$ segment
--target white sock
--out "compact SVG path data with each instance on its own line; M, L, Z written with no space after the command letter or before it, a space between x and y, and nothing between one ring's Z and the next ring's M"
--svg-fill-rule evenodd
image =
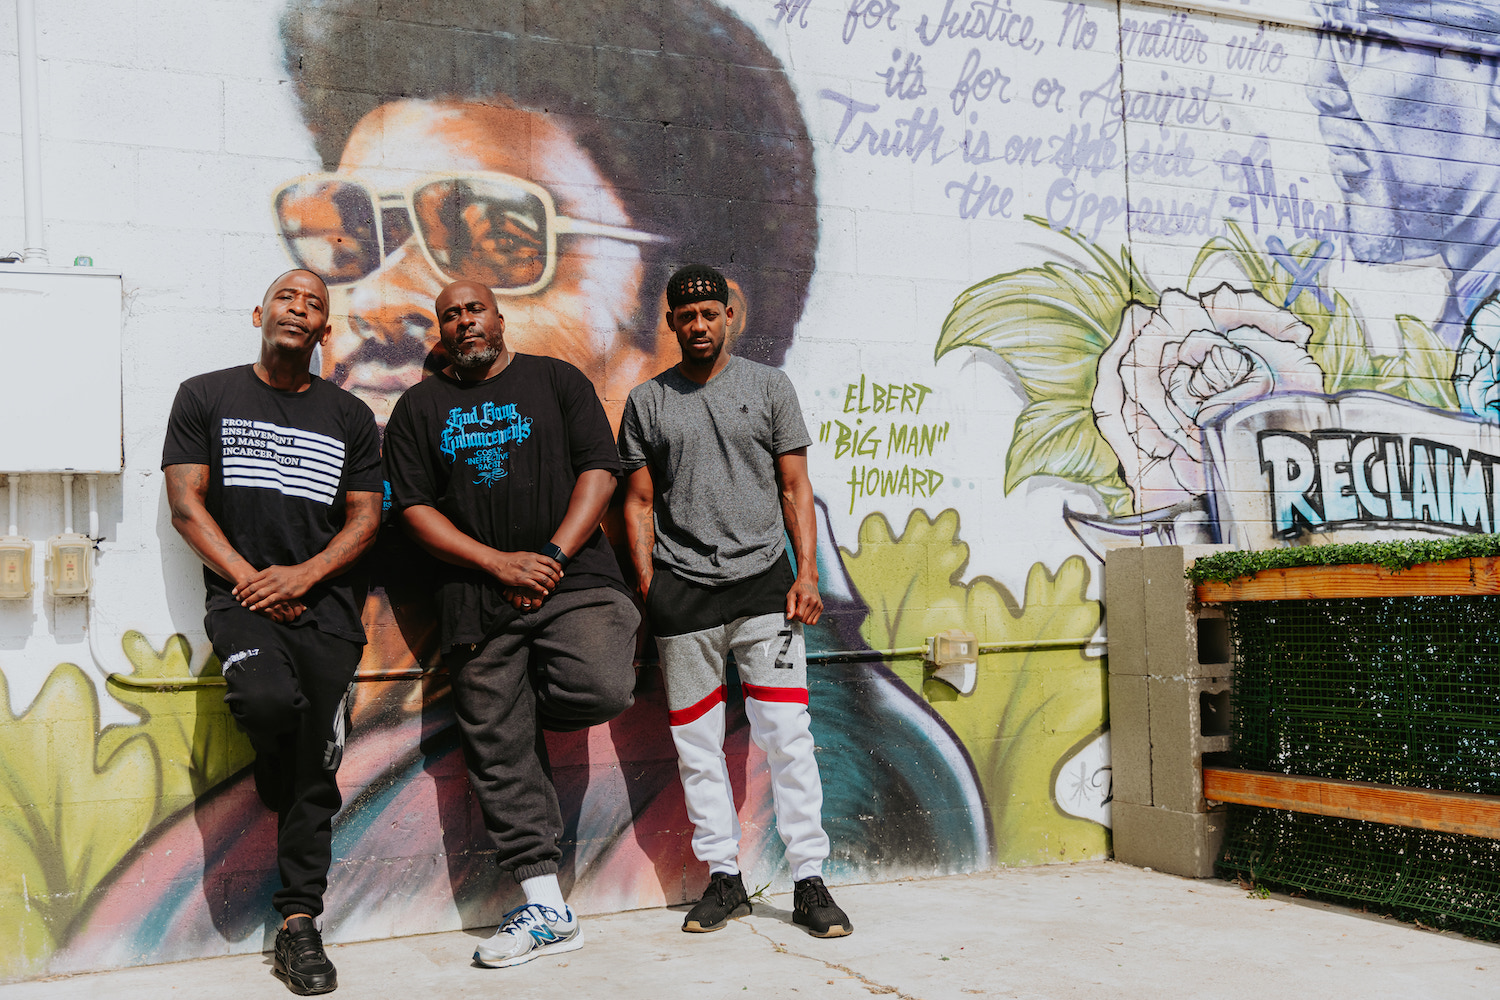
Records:
M737 875L740 873L737 865L730 863L715 863L710 865L710 875L717 874Z
M528 903L535 903L551 907L562 915L566 910L566 905L556 873L524 879L520 883Z

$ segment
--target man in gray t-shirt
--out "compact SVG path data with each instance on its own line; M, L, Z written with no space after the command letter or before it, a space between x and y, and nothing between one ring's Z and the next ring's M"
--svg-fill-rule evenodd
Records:
M810 731L803 626L816 624L823 610L817 575L815 509L806 463L807 432L794 389L783 372L724 352L727 322L734 317L724 276L704 265L688 265L674 274L667 285L667 321L680 343L682 362L629 393L618 444L628 480L625 502L626 530L639 587L658 644L671 724L697 858L709 864L710 886L683 922L685 932L714 931L751 909L738 866L739 824L724 758L726 659L732 651L740 674L752 737L767 753L778 827L795 880L793 920L821 938L847 935L853 927L820 878L830 844L821 822L822 790ZM795 573L786 552L786 534L792 538Z
M785 533L777 483L777 458L811 445L792 383L781 370L723 353L724 367L706 384L698 384L674 367L632 390L622 424L621 449L629 465L653 465L656 559L685 579L717 587L754 576L768 569L785 552Z

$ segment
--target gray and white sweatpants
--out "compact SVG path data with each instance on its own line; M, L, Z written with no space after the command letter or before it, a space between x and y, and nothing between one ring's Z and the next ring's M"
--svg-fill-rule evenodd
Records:
M688 812L695 829L692 844L695 856L709 864L711 872L737 873L740 829L723 748L726 722L726 662L732 652L740 675L752 739L767 755L777 825L795 881L820 874L830 841L821 823L822 791L809 721L805 647L802 623L788 621L782 611L738 615L720 623L704 625L705 621L746 610L746 604L764 606L768 596L783 606L791 574L784 561L771 569L772 581L753 580L714 589L683 580L659 566L647 601L657 638L668 701L670 722Z

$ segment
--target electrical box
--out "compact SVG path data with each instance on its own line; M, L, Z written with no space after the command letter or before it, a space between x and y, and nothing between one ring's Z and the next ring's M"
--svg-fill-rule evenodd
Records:
M975 688L977 677L978 641L973 633L957 629L949 629L928 638L927 660L934 678L945 682L963 694L971 694Z
M48 588L54 597L76 597L87 596L91 588L94 540L86 535L74 533L54 536L47 542L47 570Z
M33 546L31 540L15 536L2 536L0 540L0 600L14 600L30 598L32 590L32 562Z
M120 275L83 268L56 268L16 263L0 265L0 360L7 375L0 393L0 472L40 472L119 473L122 469L121 345L122 287Z

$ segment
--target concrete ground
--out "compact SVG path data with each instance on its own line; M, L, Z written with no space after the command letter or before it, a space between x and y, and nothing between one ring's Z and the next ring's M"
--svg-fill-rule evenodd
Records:
M1500 993L1500 947L1330 906L1276 896L1258 900L1231 883L1183 879L1108 861L869 885L832 887L857 928L847 939L816 940L790 923L790 896L776 896L714 935L686 935L679 930L686 906L585 918L585 948L508 970L487 970L469 964L480 930L333 946L328 950L339 970L341 997L500 997L506 1000L715 1000L736 997L962 1000L979 997L1049 1000L1078 997L1147 1000L1310 997L1435 998L1492 997ZM270 956L237 956L0 986L4 1000L191 997L276 998L290 996L271 973Z

